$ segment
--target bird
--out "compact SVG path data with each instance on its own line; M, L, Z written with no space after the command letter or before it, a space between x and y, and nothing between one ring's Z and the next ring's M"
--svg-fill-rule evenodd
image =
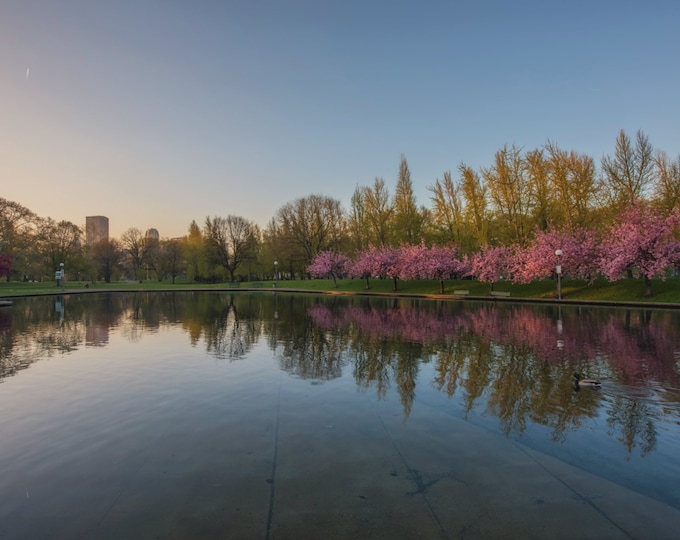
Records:
M578 372L574 372L573 376L574 380L574 384L577 389L582 387L599 388L603 385L600 381L593 379L585 379L581 378L581 376Z

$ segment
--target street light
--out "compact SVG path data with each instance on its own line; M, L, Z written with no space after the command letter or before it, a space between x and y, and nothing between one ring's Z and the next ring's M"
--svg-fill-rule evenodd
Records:
M275 288L277 287L278 273L278 261L274 261L275 271L275 282L274 286Z
M561 280L562 270L561 266L561 262L562 250L560 249L556 249L555 252L557 259L556 271L558 283L557 289L558 295L558 300L562 300Z
M63 278L64 274L64 263L60 263L60 270L56 271L55 274L56 283L57 287L59 287Z

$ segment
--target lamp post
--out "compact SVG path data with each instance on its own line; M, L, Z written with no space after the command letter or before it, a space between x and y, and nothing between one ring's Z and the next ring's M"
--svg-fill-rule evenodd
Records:
M66 283L65 282L65 264L62 262L61 261L60 266L62 282Z
M278 273L278 261L274 261L275 271L275 282L274 286L275 288L277 287Z
M557 276L558 284L557 286L558 300L562 300L561 280L562 270L561 266L561 262L562 250L560 249L556 249L555 254L557 258L556 272Z
M64 274L64 263L60 263L60 270L56 271L55 274L56 283L57 287L59 287L63 278Z

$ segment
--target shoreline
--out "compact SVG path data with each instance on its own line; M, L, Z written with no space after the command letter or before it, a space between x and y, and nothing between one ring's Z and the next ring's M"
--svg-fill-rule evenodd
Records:
M680 310L680 304L664 302L623 301L607 300L583 300L548 298L539 298L466 294L461 296L456 294L393 292L324 290L281 287L203 287L181 286L181 288L168 287L150 288L118 288L102 289L92 288L64 289L52 291L39 291L13 294L8 296L0 296L0 301L11 302L2 306L0 302L0 307L10 307L12 299L39 296L58 296L76 294L127 293L152 293L213 292L234 292L261 293L269 290L274 294L278 293L337 296L354 296L396 298L410 298L417 299L461 302L468 301L481 301L497 303L523 303L565 305L573 306L578 305L602 307L639 308L667 310Z

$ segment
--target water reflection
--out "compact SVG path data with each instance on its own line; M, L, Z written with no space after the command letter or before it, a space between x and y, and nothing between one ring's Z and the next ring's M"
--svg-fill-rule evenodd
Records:
M285 373L317 383L329 382L350 371L359 388L373 391L382 399L392 387L397 391L406 419L411 413L420 384L456 399L466 414L478 408L498 419L503 433L521 435L533 424L547 428L553 441L561 442L599 415L605 415L609 437L622 445L629 454L636 452L643 456L655 450L658 443L660 423L677 426L680 421L680 321L679 312L642 309L604 309L513 304L442 302L401 299L335 298L296 295L195 293L173 293L94 294L23 299L0 313L0 382L39 360L66 354L80 347L104 347L113 331L135 344L164 326L174 326L185 332L192 347L204 347L207 354L223 360L243 360L258 343L269 347ZM576 372L605 381L601 391L575 390L571 375ZM426 366L428 377L421 375Z
M413 401L417 372L421 363L433 362L435 371L433 385L451 397L459 393L465 410L470 411L479 404L499 419L505 433L523 433L531 422L550 428L553 440L563 442L569 434L605 410L610 436L622 443L629 453L638 448L643 457L656 447L658 419L670 415L677 424L680 410L678 355L680 342L675 331L679 324L678 313L669 311L565 308L518 305L470 304L461 309L458 305L393 301L390 306L350 305L334 309L324 302L310 308L310 315L318 326L334 332L341 328L348 332L347 346L351 353L358 384L375 387L382 396L392 380L398 386L405 414L409 414ZM575 371L606 381L601 391L574 388L572 376Z

